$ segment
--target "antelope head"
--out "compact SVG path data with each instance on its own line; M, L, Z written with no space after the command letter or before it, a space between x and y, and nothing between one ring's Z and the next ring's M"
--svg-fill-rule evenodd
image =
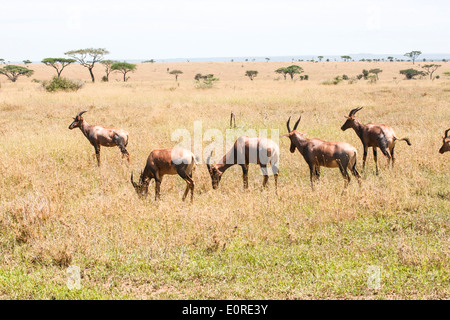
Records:
M307 133L303 133L296 131L298 125L301 119L301 115L294 125L294 127L291 131L290 124L290 116L286 124L287 126L288 133L283 135L283 137L287 137L289 138L291 142L290 147L290 152L293 153L295 152L296 146L294 142L295 137L296 137L295 133L298 133L302 135L304 135Z
M356 120L355 116L356 112L357 112L363 108L364 107L359 107L361 108L356 108L351 110L348 116L343 116L347 119L345 123L342 125L341 130L344 131L352 127L353 122Z
M445 152L450 151L450 139L449 134L450 128L445 131L445 136L443 138L443 144L439 151L439 153L443 154Z
M88 111L86 110L79 112L73 119L75 120L70 124L69 129L71 129L71 130L75 128L80 127L83 120L82 114L83 114Z
M148 180L144 179L143 178L143 173L141 170L140 180L139 178L139 183L134 182L133 175L133 173L131 173L131 182L137 194L141 197L143 197L147 195L149 183Z
M206 161L207 168L212 180L212 185L213 189L217 189L222 176L222 172L218 170L217 166L216 165L212 165L210 164L211 158L213 152L211 150L211 154L208 157Z

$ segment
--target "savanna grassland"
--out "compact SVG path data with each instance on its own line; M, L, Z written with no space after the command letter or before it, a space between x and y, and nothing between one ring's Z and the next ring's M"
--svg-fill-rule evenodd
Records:
M273 71L290 63L279 62L140 63L128 82L120 82L121 74L113 74L109 83L91 83L88 70L78 65L68 66L61 75L87 81L80 91L48 93L32 79L49 80L56 72L45 65L29 65L36 73L30 78L21 78L14 84L0 78L0 299L448 299L450 288L450 153L438 154L444 130L450 127L450 79L442 73L450 70L450 64L444 62L436 73L441 75L440 79L405 80L398 70L420 67L409 62L298 62L309 76L309 81L285 80ZM236 114L236 124L243 129L279 129L279 134L285 134L287 117L303 115L299 130L324 140L348 142L357 148L359 171L362 163L362 144L353 130L340 131L350 109L363 106L357 116L363 123L383 123L392 126L399 137L410 137L412 147L401 141L396 144L396 168L386 169L386 158L378 153L381 173L377 177L370 149L361 188L353 178L347 190L343 192L344 181L337 169L322 169L321 181L312 193L309 183L309 170L300 153L290 154L288 138L280 138L280 171L277 197L271 177L267 189L261 191L262 177L258 166L249 166L249 191L243 191L241 169L237 166L225 172L218 190L212 190L211 181L204 162L198 165L194 173L196 184L193 204L180 201L186 184L179 176L165 176L161 188L162 200L155 204L153 181L148 199L139 199L130 182L130 172L138 175L152 149L173 147L178 141L171 141L172 131L181 128L193 133L193 121L202 121L202 130L219 129L225 134L231 110ZM90 110L83 116L88 123L126 129L131 137L127 148L132 158L129 166L121 159L119 148L101 148L102 166L98 169L92 146L80 131L67 128L80 110ZM361 69L382 68L377 83L361 80L351 84L345 81L335 85L321 84L339 75L357 76ZM193 78L196 73L212 73L221 80L210 89L197 89ZM68 266L79 266L81 273L81 289L68 289ZM246 70L260 71L253 82L244 76ZM166 69L184 71L177 81ZM103 66L97 65L94 70L98 81L103 74ZM373 270L379 270L380 280L373 285Z

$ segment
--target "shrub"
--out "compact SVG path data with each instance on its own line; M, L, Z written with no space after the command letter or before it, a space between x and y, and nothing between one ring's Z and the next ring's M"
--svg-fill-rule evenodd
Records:
M406 79L414 79L415 76L425 76L425 72L421 71L411 68L403 70L400 70L399 74L405 75Z
M76 91L83 87L84 83L78 80L73 80L61 77L59 78L55 76L56 77L53 77L51 81L43 81L42 84L46 91L50 92L54 92L59 90L68 91Z
M363 76L366 81L369 75L369 71L365 69L363 69L362 72L362 76Z
M353 84L357 82L357 77L352 77L348 79L348 84Z
M214 75L212 74L205 75L197 74L196 75L194 79L195 79L197 84L196 83L196 88L202 89L207 88L212 88L215 82L219 81L219 79L214 77Z
M324 81L320 84L325 85L336 85L342 81L343 80L340 76L336 76L333 80L329 81L331 80Z
M377 80L376 75L369 75L368 77L369 83L376 83Z
M349 79L347 75L345 74L343 74L342 79L343 80L348 80Z

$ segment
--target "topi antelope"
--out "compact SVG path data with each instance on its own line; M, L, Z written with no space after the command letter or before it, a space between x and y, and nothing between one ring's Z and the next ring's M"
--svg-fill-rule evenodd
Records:
M128 132L121 129L111 129L105 128L99 125L90 125L84 120L82 116L87 110L78 113L69 127L71 130L78 127L94 147L98 164L100 167L100 146L110 147L117 146L119 147L122 153L122 158L126 157L129 164L130 159L128 151L124 148L127 146L129 137Z
M394 155L394 150L396 141L405 141L410 147L411 143L408 138L403 138L401 139L397 138L392 128L386 125L378 125L370 123L365 125L355 118L355 114L363 107L351 109L346 121L341 128L342 132L352 127L361 140L364 148L363 161L363 169L364 171L367 156L368 148L372 146L377 175L379 173L377 161L377 148L379 148L388 159L388 167L392 158L392 168L394 165L395 160Z
M198 160L196 156L191 152L187 150L178 148L170 149L153 150L148 157L144 170L140 176L139 183L135 183L133 179L133 172L131 175L131 182L139 196L146 196L148 192L148 187L151 179L155 179L155 201L160 198L160 186L164 175L173 175L177 174L186 181L187 184L185 192L182 198L184 202L190 188L191 192L191 202L193 201L194 183L192 177L192 173Z
M445 131L445 136L443 138L443 144L439 151L439 153L443 154L445 152L450 151L450 138L448 134L450 130L450 128Z
M361 186L361 177L356 168L357 156L356 148L345 142L329 142L317 138L309 139L305 137L306 133L300 132L296 130L301 119L301 115L295 124L293 130L290 129L290 116L287 122L287 127L288 133L283 135L284 136L289 138L291 142L290 147L290 152L294 153L296 148L300 152L310 168L310 179L312 191L314 189L314 181L320 179L320 167L339 168L345 180L344 188L346 188L351 179L347 171L347 168L351 170L352 174L358 179L358 182Z
M279 146L273 141L263 137L256 137L250 138L246 136L240 136L235 142L233 146L223 157L219 163L212 165L210 163L212 152L208 157L206 161L207 167L212 180L212 185L213 189L217 189L222 176L225 171L232 166L237 164L241 166L243 173L243 177L244 189L248 189L248 167L250 163L255 164L259 164L262 172L264 176L263 181L263 188L265 187L268 181L268 176L267 165L270 165L274 176L275 186L275 190L277 193L278 162L279 158Z

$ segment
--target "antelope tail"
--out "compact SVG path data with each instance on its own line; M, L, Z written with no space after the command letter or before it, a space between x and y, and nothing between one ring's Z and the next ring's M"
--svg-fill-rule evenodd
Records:
M412 145L409 139L410 138L400 138L402 139L396 138L396 140L403 141L405 141L410 147Z

